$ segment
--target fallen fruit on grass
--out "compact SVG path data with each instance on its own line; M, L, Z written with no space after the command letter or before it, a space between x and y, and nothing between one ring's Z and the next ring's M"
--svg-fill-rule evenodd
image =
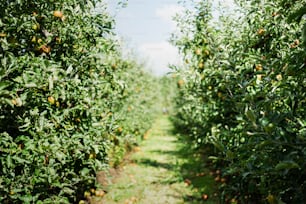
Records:
M93 188L91 188L90 191L92 194L95 194L95 191L97 191Z
M102 190L96 190L95 192L95 196L99 197L103 197L105 194L106 193Z
M187 186L191 185L192 182L190 181L192 180L186 179L184 181Z
M202 197L203 200L207 200L208 199L208 195L207 194L203 194Z
M131 197L131 199L130 200L134 202L138 201L137 200L137 198L135 197Z
M221 179L219 175L217 177L216 176L214 180L217 182L219 182Z
M201 173L197 173L196 176L199 177L205 176L205 173L203 172Z
M84 197L87 198L91 196L91 193L89 191L85 191L84 193Z
M277 203L274 195L270 194L266 197L266 198L269 204L273 204Z
M237 200L234 198L233 197L230 201L231 204L237 204Z

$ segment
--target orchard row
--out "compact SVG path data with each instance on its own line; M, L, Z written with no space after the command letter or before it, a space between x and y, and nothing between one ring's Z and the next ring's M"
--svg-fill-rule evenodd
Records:
M0 5L0 120L0 203L76 203L85 198L84 192L94 191L98 186L95 179L97 172L119 164L124 154L138 142L149 128L160 99L159 80L142 70L142 64L129 57L123 57L120 46L113 32L114 22L106 10L104 1L86 0L79 1L69 0L46 1L42 0L9 1L1 0ZM99 14L93 11L99 4Z
M306 78L305 71L306 61L305 48L306 26L304 17L306 1L285 1L281 0L249 1L237 0L238 13L224 13L219 22L212 18L212 12L211 1L203 0L193 4L193 8L176 19L180 31L173 36L172 41L180 50L184 57L185 64L179 73L181 78L178 82L180 90L176 100L177 115L174 120L177 128L186 135L191 145L201 150L211 146L210 157L217 168L221 169L222 177L226 178L226 182L220 185L220 200L223 204L227 202L238 203L301 203L306 200L306 171Z

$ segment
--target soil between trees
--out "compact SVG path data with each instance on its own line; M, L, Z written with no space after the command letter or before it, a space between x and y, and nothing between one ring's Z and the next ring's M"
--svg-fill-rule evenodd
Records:
M107 186L106 195L102 198L94 198L91 203L98 204L111 204L115 203L130 204L156 204L207 203L218 203L217 198L216 185L212 173L203 161L203 155L194 154L191 149L186 143L177 136L173 134L173 127L168 116L162 116L156 120L146 139L139 146L135 148L135 152L128 156L128 160L119 171L111 173L114 177ZM100 178L101 182L104 180Z

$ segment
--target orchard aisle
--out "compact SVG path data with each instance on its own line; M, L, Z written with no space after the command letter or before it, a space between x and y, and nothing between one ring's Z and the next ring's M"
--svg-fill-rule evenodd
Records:
M192 203L200 203L199 200L195 201L194 193L199 194L195 188L191 188L189 180L184 179L181 173L181 165L188 161L182 157L180 150L182 149L183 145L171 132L173 127L168 117L164 116L157 120L147 137L136 152L130 158L130 162L124 166L122 171L114 183L115 184L109 186L109 191L100 203L105 203L110 204L115 203L130 204L134 203L145 204L170 204L187 203L188 199ZM197 197L201 199L201 195Z
M188 193L184 182L178 180L179 175L177 175L177 165L178 159L176 156L176 151L178 148L179 144L177 140L170 132L172 128L171 124L167 117L163 117L158 119L152 128L146 139L139 148L137 152L131 156L131 163L124 167L124 170L116 182L111 188L110 192L106 195L104 201L101 203L145 203L149 204L158 203L162 204L171 203L183 203L183 196Z

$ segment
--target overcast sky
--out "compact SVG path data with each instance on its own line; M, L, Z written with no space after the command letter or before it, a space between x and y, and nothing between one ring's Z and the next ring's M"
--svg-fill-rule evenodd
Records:
M179 0L128 0L125 8L116 9L118 0L107 0L109 6L109 10L112 15L114 15L116 22L116 30L120 37L122 37L129 47L136 51L136 54L139 54L141 58L144 58L148 60L148 65L155 75L162 75L170 71L167 65L177 63L179 60L177 49L168 43L171 34L175 28L175 24L172 20L172 17L178 12L183 12L183 7L177 3ZM232 0L219 0L224 1L228 4L231 4Z

